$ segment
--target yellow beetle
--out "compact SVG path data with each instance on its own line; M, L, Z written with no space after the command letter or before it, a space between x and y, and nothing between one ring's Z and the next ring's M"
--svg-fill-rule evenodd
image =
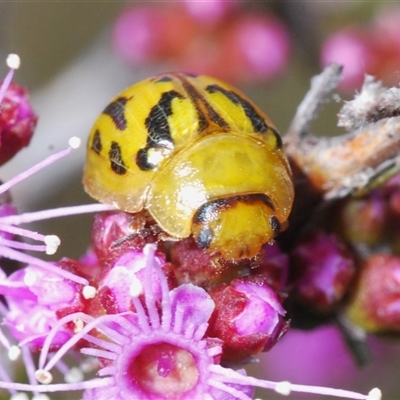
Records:
M280 135L270 120L245 96L232 86L211 77L178 72L159 75L137 83L120 93L104 110L95 123L89 137L83 181L85 189L95 199L131 213L147 210L161 228L173 238L180 239L193 235L198 245L210 253L228 259L250 258L258 253L264 243L271 242L285 224L291 210L294 193L290 168L283 151Z

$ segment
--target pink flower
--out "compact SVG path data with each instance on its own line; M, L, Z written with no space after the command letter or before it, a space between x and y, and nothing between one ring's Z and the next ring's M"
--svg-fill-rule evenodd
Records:
M4 277L0 282L0 293L4 296L8 309L3 321L8 328L15 340L26 343L34 347L41 346L44 340L52 328L58 321L57 313L64 307L82 307L79 301L80 294L82 286L65 279L59 274L31 265L25 268L17 270L7 278ZM57 332L57 337L52 344L59 345L65 342L71 335L67 330L63 329Z
M145 277L135 281L136 291L130 295L135 310L95 317L82 312L72 313L60 319L47 336L43 344L37 368L31 365L30 384L13 383L8 380L0 381L0 388L22 391L43 392L62 392L74 390L84 390L83 399L88 400L117 399L198 399L203 398L223 400L234 399L251 400L254 386L272 389L282 394L298 391L336 396L344 398L376 400L380 398L380 391L376 388L366 395L341 390L292 384L288 382L273 382L248 377L243 370L236 371L223 367L219 363L222 342L206 334L214 307L214 302L205 290L189 283L181 285L170 290L166 278L161 269L160 260L155 255L155 245L146 245L143 252L146 259ZM97 358L97 378L52 384L53 376L51 369L56 368L66 371L62 358L68 354L75 354L74 359L78 359L80 353L82 370L86 357ZM71 323L75 326L73 334L56 352L50 353L58 333ZM154 287L154 277L159 280Z
M236 371L221 365L222 348L230 345L228 337L213 335L209 329L217 309L221 307L206 290L191 283L177 284L171 264L165 262L164 256L156 253L159 231L149 228L147 220L135 219L139 226L140 235L134 230L130 232L129 216L119 213L109 213L97 218L98 234L93 235L93 246L80 262L64 259L57 263L51 263L25 253L26 249L54 254L60 239L19 228L20 224L38 220L89 212L112 210L108 205L89 205L34 212L18 215L10 203L7 192L12 186L72 151L71 147L52 156L0 186L0 194L4 193L0 210L0 256L18 261L28 266L8 276L0 269L0 291L5 301L0 303L0 314L3 318L3 327L7 328L17 345L12 344L8 336L0 330L0 342L8 351L9 363L21 355L29 383L15 383L5 364L0 366L0 389L5 389L18 398L20 391L32 392L35 396L47 392L68 392L74 390L84 390L83 399L189 399L198 398L226 400L231 399L250 400L256 386L271 389L286 395L293 391L313 393L363 400L380 400L380 390L374 389L367 395L341 390L292 384L288 382L273 382L253 378L241 370ZM276 291L285 285L284 260L273 252L273 263L260 262L260 273L234 280L230 286L231 292L226 297L230 306L235 295L240 298L239 305L228 321L239 340L261 338L257 344L257 352L270 347L283 332L284 322L280 296ZM12 75L11 71L0 89L0 101L7 89ZM21 236L44 244L20 243L13 236ZM55 375L52 370L57 370L64 379L59 383L52 383ZM97 377L85 379L85 371L97 373ZM40 353L37 362L32 357L32 350ZM71 361L75 364L72 368L67 367Z

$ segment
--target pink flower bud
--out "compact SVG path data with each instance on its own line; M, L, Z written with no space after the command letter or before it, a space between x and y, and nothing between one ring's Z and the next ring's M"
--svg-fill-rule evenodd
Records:
M193 23L189 17L181 8L175 7L165 7L162 5L158 7L144 6L140 7L136 6L128 8L123 11L115 23L113 31L113 45L117 52L128 62L134 64L155 62L175 55L179 52L187 45L189 40L193 37L194 29Z
M324 67L332 63L338 63L344 66L342 76L339 86L343 89L351 91L361 86L364 80L365 74L374 74L376 66L376 58L372 40L372 36L358 28L349 28L337 32L328 37L323 45L321 55L321 63Z
M373 192L364 198L358 199L350 199L344 203L343 207L340 213L340 233L348 240L352 243L365 244L369 246L375 245L382 241L385 235L386 226L388 211L388 206L380 190Z
M201 23L203 25L214 26L220 24L228 18L231 14L233 10L237 9L240 4L240 1L232 0L213 0L207 1L187 0L183 0L182 4L187 13L197 22Z
M23 88L16 84L11 83L6 92L0 106L0 166L8 161L20 150L29 144L38 118L34 112L29 101L27 89Z
M292 252L292 264L294 272L297 276L294 283L294 287L293 291L298 301L315 311L320 312L328 312L333 310L343 298L355 273L355 267L353 259L350 253L340 241L335 236L326 234L321 232L317 232L299 242Z
M261 275L266 278L269 285L278 291L286 288L288 282L289 270L289 256L280 249L276 241L273 245L267 244L263 246L262 251L263 259L260 265L251 269L251 274L257 276Z
M269 79L275 76L284 69L289 57L290 49L290 43L288 31L284 24L276 18L271 16L248 14L237 19L228 26L223 39L222 50L223 54L222 58L225 69L229 66L227 73L230 78L234 81L249 81Z
M93 225L92 232L92 242L93 250L102 264L105 260L111 262L128 250L142 250L145 244L157 242L157 234L161 231L154 222L148 220L144 214L130 214L118 211L112 211L99 214L96 214Z
M223 348L222 359L231 362L243 361L263 351L268 351L288 329L288 324L284 319L285 311L282 306L280 297L266 282L262 277L247 277L233 280L229 285L221 285L211 290L210 294L215 303L215 310L211 318L208 336L217 337L223 341Z
M387 254L375 254L368 258L363 264L359 280L352 299L347 311L347 315L353 323L362 327L368 331L375 332L381 332L400 331L400 257Z

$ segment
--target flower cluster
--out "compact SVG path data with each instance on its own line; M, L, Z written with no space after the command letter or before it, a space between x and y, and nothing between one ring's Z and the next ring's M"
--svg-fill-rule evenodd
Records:
M220 77L232 82L265 80L273 78L283 70L288 60L290 49L289 35L285 26L277 17L248 10L244 2L236 1L197 1L188 0L155 7L147 5L141 6L133 5L123 11L115 23L113 31L113 44L118 54L133 65L146 64L153 62L171 62L176 65L174 68Z
M376 15L375 19L368 24L362 26L360 25L348 26L330 35L323 44L321 52L321 65L326 66L333 62L336 62L344 66L343 75L340 84L341 88L350 92L361 85L364 79L364 74L370 74L385 80L389 84L398 84L398 67L400 60L400 32L398 22L400 15L400 8L396 6L384 10Z
M293 391L321 394L353 399L378 400L382 397L379 389L374 389L367 395L341 390L256 379L233 367L272 347L288 328L283 303L288 277L288 258L277 245L265 248L257 258L233 266L222 260L216 262L205 255L188 239L172 245L163 241L159 229L144 213L127 214L103 205L92 205L51 210L18 215L7 196L3 196L0 217L0 256L21 262L21 267L7 275L3 270L0 275L0 292L4 300L0 305L0 312L3 321L0 342L8 352L9 362L14 362L21 354L29 383L18 383L13 380L5 362L0 365L0 388L8 390L14 399L23 398L21 392L30 392L37 396L41 393L82 391L82 399L252 399L254 387L268 388L286 396ZM17 227L22 223L77 213L102 211L95 216L91 244L87 253L79 261L66 258L51 263L25 253L25 249L54 253L59 242L55 236L45 236ZM71 151L71 147L54 155L0 187L3 194L16 183ZM342 261L336 271L347 270L351 265L345 262L346 254L332 241L331 248ZM43 245L23 243L14 239L14 235L42 241ZM3 94L7 92L9 83L5 81L0 90ZM60 375L64 378L61 383L52 383Z
M400 271L399 242L400 238L399 223L400 176L398 174L381 187L374 190L362 198L350 199L343 201L340 210L338 222L335 228L347 242L361 254L362 261L359 271L359 278L355 287L352 292L352 297L347 309L346 314L352 322L368 331L377 332L400 331L399 295L400 285L399 275Z

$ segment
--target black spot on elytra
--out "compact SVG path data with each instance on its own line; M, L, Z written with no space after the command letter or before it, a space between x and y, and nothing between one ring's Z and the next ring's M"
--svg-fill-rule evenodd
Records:
M148 161L148 151L152 148L158 148L166 146L171 147L173 146L173 140L171 136L170 128L168 119L172 114L172 101L176 98L182 99L185 98L181 94L174 90L171 90L166 92L162 93L160 100L156 105L152 107L148 116L145 121L145 125L148 131L146 147L139 150L136 156L136 163L141 170L147 170L155 168L156 166Z
M97 129L94 134L93 137L93 139L91 145L91 149L98 154L100 154L102 150L101 134L99 130Z
M235 104L241 106L245 114L249 119L255 132L260 133L266 133L269 127L266 122L262 115L259 114L250 102L240 96L232 91L227 90L218 85L215 84L207 86L206 91L210 93L220 92L224 95ZM279 136L279 141L277 137L277 146L281 148L281 140ZM274 129L273 131L275 136L279 135Z
M137 152L136 157L136 163L139 168L143 171L147 171L155 168L156 166L148 161L148 148L142 148Z
M182 79L182 84L187 93L193 102L195 106L198 115L199 125L198 130L200 134L208 125L208 119L215 123L224 130L227 131L229 130L229 125L212 107L201 94L197 91L195 87L191 85L188 81ZM204 114L199 105L201 103L207 111L207 118Z
M119 175L123 175L127 172L127 168L122 158L121 148L117 142L112 142L111 145L109 152L109 156L110 164L112 170Z
M120 97L112 102L103 110L103 114L110 116L118 130L122 131L126 129L127 125L127 121L124 114L127 102L131 99L124 97Z

